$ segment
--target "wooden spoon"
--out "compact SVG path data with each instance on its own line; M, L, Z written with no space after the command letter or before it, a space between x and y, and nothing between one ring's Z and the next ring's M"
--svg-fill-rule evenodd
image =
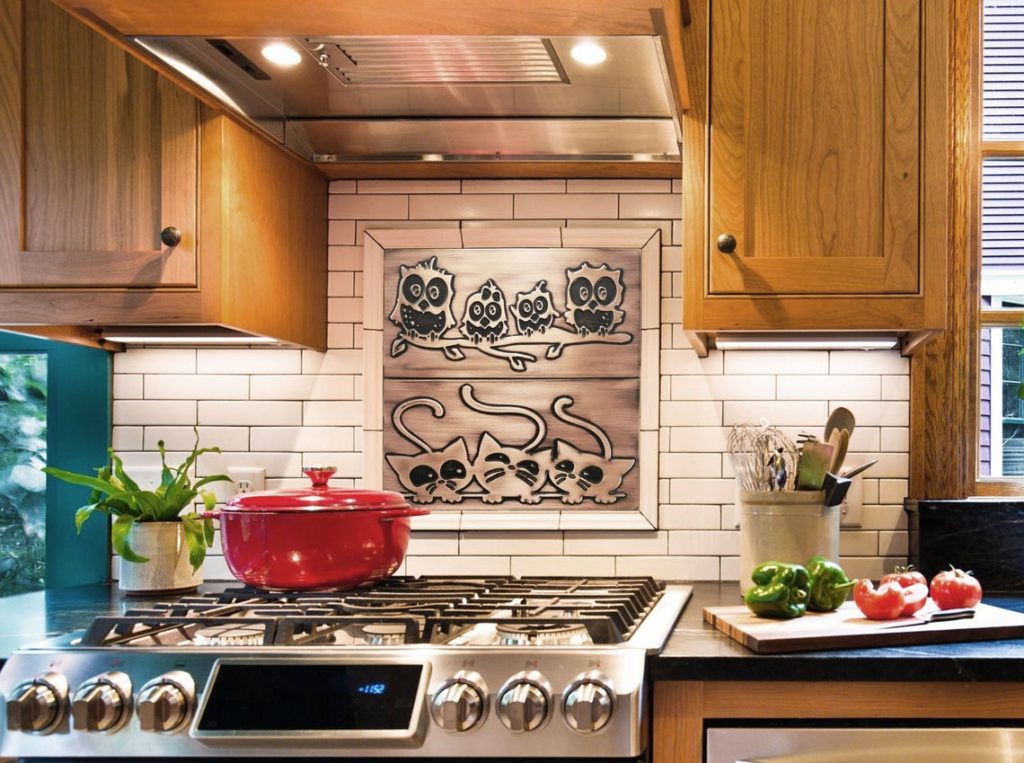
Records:
M829 472L838 476L848 449L850 436L850 432L845 429L838 429L833 431L830 443L835 445L835 449L830 467Z
M839 429L845 429L851 436L855 428L855 418L851 411L843 407L837 407L830 415L825 426L825 442L829 442L833 431Z

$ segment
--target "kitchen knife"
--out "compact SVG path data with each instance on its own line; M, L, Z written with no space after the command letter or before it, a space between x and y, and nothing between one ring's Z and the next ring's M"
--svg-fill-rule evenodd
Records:
M960 609L938 610L923 616L918 615L914 615L914 622L904 622L886 626L886 628L895 628L919 626L933 623L950 621L960 619L969 619L975 617L975 609Z

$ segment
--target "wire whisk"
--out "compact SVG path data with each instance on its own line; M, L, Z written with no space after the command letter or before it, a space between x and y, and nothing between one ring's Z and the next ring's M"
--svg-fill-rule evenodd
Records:
M794 488L798 452L796 444L776 427L771 427L765 419L760 424L738 423L733 426L728 436L727 445L731 463L742 488L747 491L758 492L777 490L790 490Z

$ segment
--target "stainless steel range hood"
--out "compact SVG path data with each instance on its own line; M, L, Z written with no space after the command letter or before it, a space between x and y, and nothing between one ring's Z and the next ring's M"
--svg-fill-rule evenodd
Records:
M574 60L570 51L583 40L575 37L321 36L285 39L168 37L136 37L135 42L185 75L297 153L315 162L488 161L679 161L679 128L660 38L655 36L623 36L590 38L606 51L606 61L589 67ZM283 42L299 53L299 63L286 69L268 61L261 51L271 42Z

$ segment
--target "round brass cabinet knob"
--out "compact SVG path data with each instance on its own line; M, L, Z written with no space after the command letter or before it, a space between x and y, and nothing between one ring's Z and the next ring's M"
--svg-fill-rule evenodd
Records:
M734 236L727 233L723 233L718 236L717 241L717 247L720 252L727 254L731 254L736 250L737 242Z
M180 229L174 226L168 226L163 229L160 234L160 239L163 244L168 247L173 247L178 245L182 240L182 233Z

